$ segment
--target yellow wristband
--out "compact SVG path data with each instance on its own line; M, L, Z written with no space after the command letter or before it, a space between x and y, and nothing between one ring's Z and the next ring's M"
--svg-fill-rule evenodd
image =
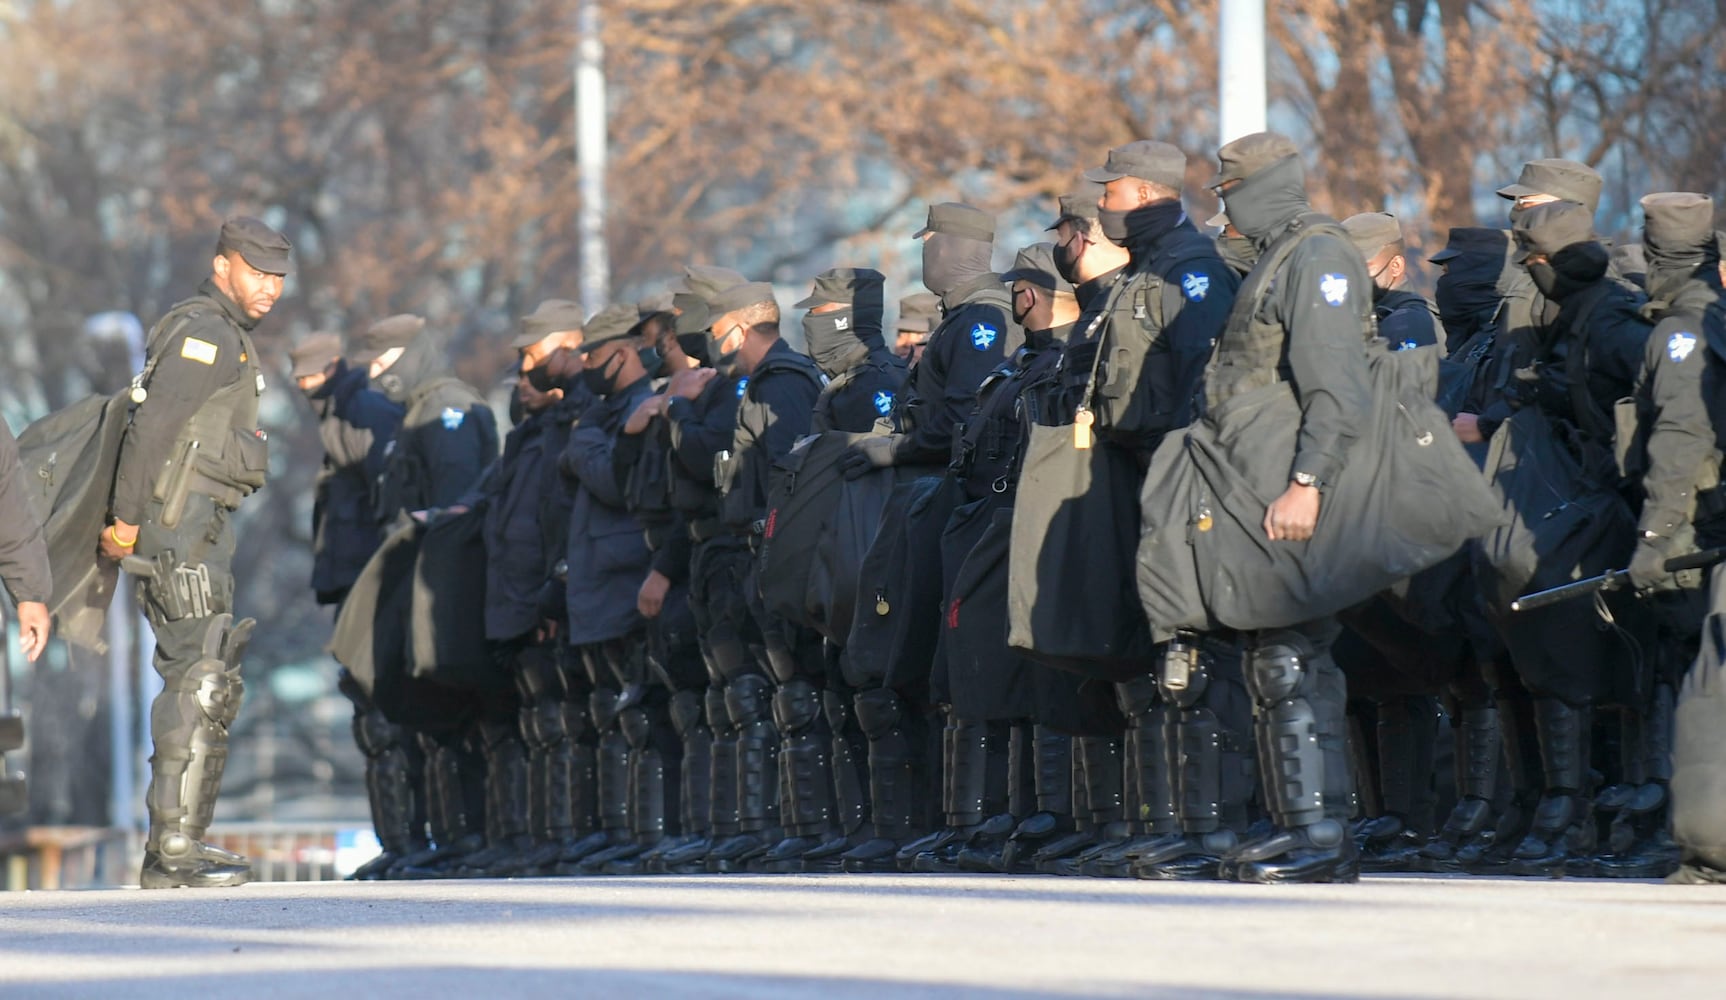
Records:
M111 525L108 532L113 542L119 547L128 549L136 547L136 536L131 542L125 542L120 540L113 526Z

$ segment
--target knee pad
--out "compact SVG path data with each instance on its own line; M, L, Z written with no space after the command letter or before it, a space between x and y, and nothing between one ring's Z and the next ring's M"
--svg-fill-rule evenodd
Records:
M726 638L710 638L707 653L710 672L717 675L713 679L720 685L751 672L754 665L753 660L744 644L734 636Z
M638 707L622 710L618 716L619 729L632 749L644 749L650 744L652 724L647 712Z
M400 727L392 723L376 708L354 716L353 730L356 743L363 754L370 759L379 759L401 743L403 733Z
M836 733L844 732L849 726L852 707L850 698L841 692L830 690L823 690L821 694L823 712L830 727Z
M786 633L790 630L784 627L765 636L763 661L774 681L780 684L786 684L799 675L797 658L790 644L792 639Z
M194 662L178 679L171 690L194 706L203 719L225 730L237 717L243 692L243 686L236 671L232 670L224 660L205 658Z
M489 754L504 743L520 740L520 730L516 721L512 719L508 722L500 721L488 721L480 723L480 744L483 751Z
M705 717L710 728L716 733L725 733L731 731L732 726L723 688L716 686L707 689L704 698Z
M822 710L820 692L806 680L793 680L782 685L774 694L772 709L775 723L782 733L796 733L810 728L821 715Z
M608 688L599 688L591 693L588 700L589 708L589 715L596 730L603 732L609 731L617 719L619 710L618 693Z
M905 704L897 693L887 689L873 689L859 692L854 696L853 703L860 727L869 740L876 740L900 726L904 717Z
M1262 634L1258 642L1247 654L1244 666L1246 684L1259 705L1271 704L1306 694L1313 686L1311 663L1315 650L1306 637L1292 631L1278 630Z
M757 675L744 675L729 682L724 689L724 697L729 718L732 726L740 730L771 718L773 696L771 683L764 677Z
M1213 672L1213 658L1202 646L1198 640L1179 637L1166 645L1163 656L1159 662L1156 681L1159 692L1167 702L1178 707L1187 708L1200 703L1210 685Z
M1115 684L1118 705L1122 713L1130 720L1139 718L1150 712L1158 697L1158 685L1154 678L1148 675Z
M611 677L609 665L601 645L590 645L582 647L576 651L588 684L598 688L610 687L613 682Z
M640 637L632 636L605 643L601 649L608 669L618 684L626 687L644 682L646 678L646 646Z
M555 663L548 657L531 655L531 651L525 651L517 660L516 678L518 691L525 702L534 703L554 700L565 695L561 676Z
M668 706L668 712L674 731L682 738L686 737L704 722L704 700L701 693L691 690L683 690L673 693Z

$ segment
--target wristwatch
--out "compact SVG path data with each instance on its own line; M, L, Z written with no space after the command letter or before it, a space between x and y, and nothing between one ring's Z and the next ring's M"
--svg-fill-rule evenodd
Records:
M1319 480L1312 474L1304 472L1295 472L1291 477L1293 482L1299 486L1316 488L1320 485Z

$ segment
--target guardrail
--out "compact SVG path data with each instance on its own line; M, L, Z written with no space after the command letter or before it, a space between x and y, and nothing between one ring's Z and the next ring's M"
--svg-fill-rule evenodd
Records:
M81 889L135 885L142 856L143 836L125 829L86 827L29 827L10 833L0 832L0 890ZM252 861L256 880L297 882L338 880L375 854L377 847L368 824L241 823L220 823L206 836L209 843L247 856Z

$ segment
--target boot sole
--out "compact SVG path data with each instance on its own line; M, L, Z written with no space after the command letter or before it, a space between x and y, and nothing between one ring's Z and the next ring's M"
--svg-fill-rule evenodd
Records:
M244 872L218 879L194 877L181 877L157 873L141 873L139 888L149 890L175 889L188 888L192 889L213 888L234 888L250 883L254 880L252 872Z

